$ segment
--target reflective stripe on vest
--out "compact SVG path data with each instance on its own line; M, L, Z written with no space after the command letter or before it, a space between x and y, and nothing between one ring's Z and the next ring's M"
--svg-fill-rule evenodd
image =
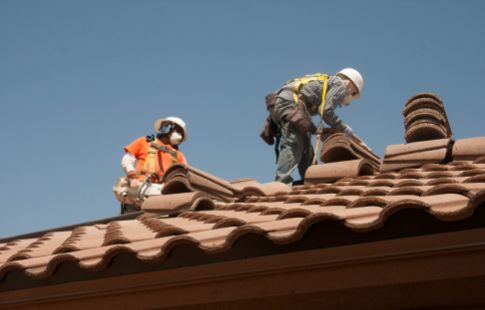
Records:
M155 172L155 158L159 151L161 152L168 153L170 154L172 159L172 163L177 163L177 151L169 149L168 147L156 144L157 143L152 142L149 147L147 157L143 166L141 170L141 174L144 175L148 174L149 175L154 172ZM163 168L159 162L159 164L160 168L159 166L160 172Z

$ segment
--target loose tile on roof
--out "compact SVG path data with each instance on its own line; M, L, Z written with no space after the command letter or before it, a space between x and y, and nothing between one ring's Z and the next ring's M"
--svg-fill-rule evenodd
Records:
M475 159L479 157L485 156L485 137L474 137L476 138L471 138L461 139L454 142L452 153L453 159L457 161L462 160L466 160Z
M419 167L425 164L432 163L436 164L445 162L451 145L451 139L440 139L438 140L433 140L403 144L389 145L386 149L384 159L381 166L381 172L393 171L396 170L413 167Z
M197 209L203 209L212 208L213 203L211 199L205 194L200 192L188 192L186 193L170 194L155 196L150 197L144 201L141 207L142 210L150 212L163 212L167 214L172 213L178 212L182 210L190 208Z
M305 184L312 184L324 182L335 181L342 178L347 177L355 177L363 175L370 175L374 173L374 169L368 161L364 159L359 159L355 160L343 161L338 162L328 163L310 166L307 171L305 175Z

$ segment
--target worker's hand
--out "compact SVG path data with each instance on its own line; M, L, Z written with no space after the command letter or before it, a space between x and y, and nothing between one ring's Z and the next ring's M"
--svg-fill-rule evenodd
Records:
M343 131L343 133L349 136L354 136L354 133L351 127L347 125Z
M130 187L137 187L141 186L142 183L143 182L138 179L129 179Z
M136 171L133 170L128 173L127 176L129 183L130 187L136 187L140 186L142 182L138 179L139 175Z
M127 178L130 179L134 179L138 178L138 173L134 170L131 171L127 173Z

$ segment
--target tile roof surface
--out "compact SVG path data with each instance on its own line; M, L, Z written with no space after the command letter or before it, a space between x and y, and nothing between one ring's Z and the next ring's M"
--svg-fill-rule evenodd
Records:
M40 237L14 240L0 245L0 282L11 270L22 270L28 276L34 278L47 278L56 270L56 266L65 261L75 261L80 268L88 270L103 270L111 258L122 252L132 252L141 261L161 260L177 245L192 243L209 254L229 250L234 242L243 235L251 233L261 234L275 244L286 244L298 241L313 224L320 221L332 221L339 222L351 231L364 232L381 228L389 216L404 208L418 208L430 214L440 221L455 221L471 216L474 211L485 199L485 156L471 161L455 161L445 164L427 164L420 167L357 177L344 178L332 183L307 184L293 187L289 192L262 196L250 196L238 201L219 201L200 192L192 192L166 195L143 206L147 213L135 219L78 227L72 230L48 232ZM166 217L162 211L181 210L188 205L191 210L181 211L174 217Z
M339 224L348 231L364 233L381 229L392 214L405 209L417 209L442 222L454 222L471 217L476 209L485 204L485 136L454 141L449 138L388 146L381 168L378 172L368 158L360 158L314 166L307 173L305 184L290 187L278 182L260 184L252 179L229 181L218 178L195 168L177 165L172 167L165 175L164 195L147 199L142 206L143 214L133 219L81 225L71 229L47 232L39 236L16 239L0 243L0 288L10 272L21 272L33 279L45 279L53 275L59 265L65 262L75 263L81 270L101 271L107 268L111 259L122 253L132 253L139 262L163 261L176 247L191 244L208 254L228 252L241 237L250 234L260 235L275 244L288 245L303 239L308 230L318 223L334 222Z

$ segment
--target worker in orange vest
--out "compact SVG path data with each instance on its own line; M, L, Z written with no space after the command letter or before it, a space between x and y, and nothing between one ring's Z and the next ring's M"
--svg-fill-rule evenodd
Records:
M158 134L145 137L140 137L125 147L125 154L122 159L121 165L127 176L131 180L143 180L147 177L153 176L160 181L163 177L164 172L173 164L179 163L186 164L186 160L184 155L178 148L179 144L186 140L187 136L186 124L183 120L177 117L168 117L155 120L154 127Z
M184 154L179 149L179 145L187 139L187 131L185 122L181 119L177 117L168 117L155 120L154 127L156 134L138 138L124 148L125 153L121 161L121 165L127 177L120 178L115 184L113 188L116 197L121 203L121 213L137 211L143 200L149 196L162 194L163 185L162 182L164 174L173 164L187 164Z

